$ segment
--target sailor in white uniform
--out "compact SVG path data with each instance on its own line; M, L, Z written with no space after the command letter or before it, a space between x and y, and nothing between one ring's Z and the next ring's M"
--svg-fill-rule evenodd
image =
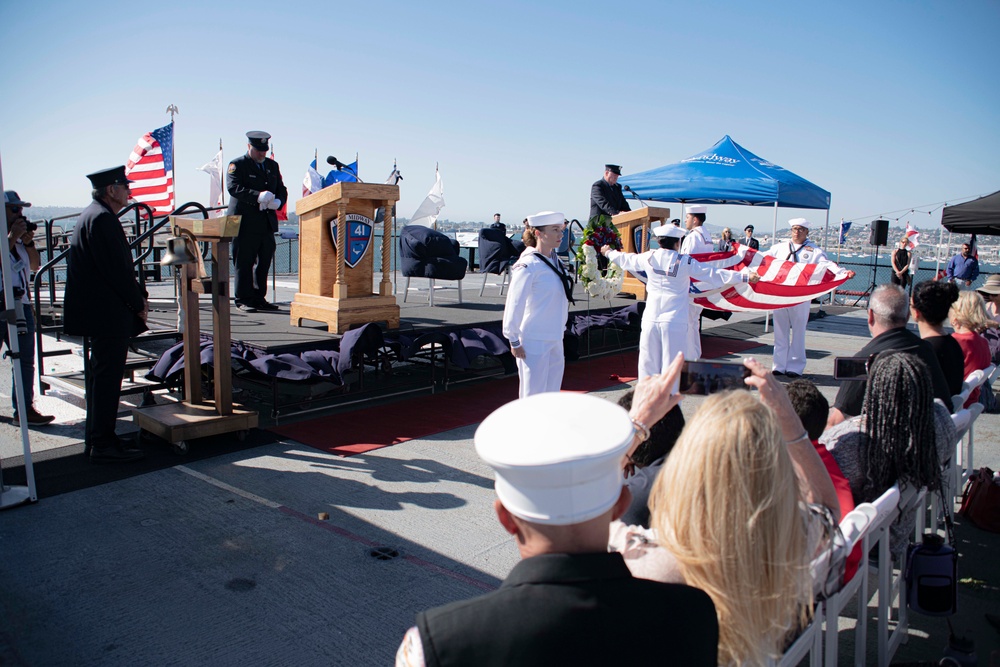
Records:
M776 375L784 375L793 379L801 376L804 372L806 364L806 349L805 338L811 303L807 301L795 306L774 310L774 349L772 372ZM766 254L780 260L814 264L828 260L824 251L807 239L809 231L809 222L804 218L790 219L791 231L791 240L778 243L771 247Z
M689 255L697 253L713 252L714 248L712 238L703 227L707 212L707 207L703 205L693 205L688 208L685 223L688 233L681 246L681 254ZM703 308L692 303L688 308L689 320L688 325L687 344L685 350L685 359L690 360L696 360L701 357L700 318Z
M503 334L509 342L517 365L520 381L519 397L524 398L531 395L547 392L557 392L561 389L564 367L563 340L567 322L569 301L572 295L573 282L556 255L565 227L565 216L558 212L541 212L527 218L527 235L534 240L534 246L529 245L511 269L511 278L503 318Z
M624 253L605 246L600 250L610 261L633 273L645 272L647 294L640 337L638 375L639 379L664 372L678 352L686 352L689 323L688 316L690 278L705 282L711 288L742 282L757 283L758 275L752 271L739 272L722 269L715 269L700 263L677 251L678 242L686 233L671 223L652 229L652 234L656 236L660 247L640 254Z

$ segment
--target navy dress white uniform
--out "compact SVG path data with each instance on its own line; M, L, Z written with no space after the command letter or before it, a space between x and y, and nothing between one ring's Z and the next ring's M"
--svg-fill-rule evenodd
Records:
M733 271L709 267L673 250L658 248L639 254L625 253L614 250L608 252L608 259L631 273L645 272L647 278L646 285L647 294L640 337L638 375L640 379L663 372L679 352L685 352L687 348L689 321L689 287L691 278L706 282L711 288L747 281L749 276ZM684 231L670 223L651 230L655 236L682 239Z
M522 347L526 358L516 360L520 380L519 398L545 392L558 392L561 386L565 363L563 341L568 315L567 283L571 291L572 281L554 251L549 257L543 257L534 247L528 247L511 268L511 278L503 316L502 331L512 347ZM547 213L528 217L528 224L537 227L564 223L562 213Z
M689 319L688 323L687 344L685 351L685 358L690 361L699 359L701 355L700 318L703 308L695 304L691 303L688 308ZM688 255L699 253L714 252L714 246L710 235L701 225L690 229L681 246L681 254ZM705 214L708 207L701 205L693 205L688 208L688 214Z
M774 351L772 369L776 374L787 374L794 377L803 374L806 364L806 348L805 339L810 307L810 303L807 301L798 305L773 311L774 321ZM808 232L808 221L803 218L796 218L789 221L793 228L802 227L805 232L793 232L793 240L774 244L766 255L782 260L813 264L828 260L824 251L804 237ZM796 233L803 234L803 240L797 243L795 237Z
M227 173L227 190L231 196L227 214L242 216L238 235L232 247L235 270L235 302L241 310L252 312L257 309L277 310L276 306L266 301L267 279L276 246L274 235L278 230L277 211L288 196L277 162L261 155L268 149L270 134L260 131L247 132L249 149L257 152L262 161L258 163L250 152L231 161Z

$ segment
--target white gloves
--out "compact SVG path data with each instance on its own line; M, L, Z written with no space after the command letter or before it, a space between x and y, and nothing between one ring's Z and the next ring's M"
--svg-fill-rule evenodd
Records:
M266 210L275 197L274 194L268 191L262 191L259 195L257 200L259 205L259 209L262 211Z
M266 206L272 210L277 210L281 208L282 203L281 199L273 198L271 202Z

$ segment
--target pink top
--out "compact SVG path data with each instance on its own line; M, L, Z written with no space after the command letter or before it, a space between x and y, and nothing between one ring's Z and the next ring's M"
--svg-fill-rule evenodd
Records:
M973 332L967 333L955 333L950 334L958 342L963 352L964 360L964 376L968 376L972 371L986 369L991 363L991 356L988 342L982 335ZM967 407L978 401L980 389L976 388L970 395L963 407Z

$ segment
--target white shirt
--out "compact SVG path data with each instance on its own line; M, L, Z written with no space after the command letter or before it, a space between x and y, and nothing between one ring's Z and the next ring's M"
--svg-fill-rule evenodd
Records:
M829 261L824 251L817 246L811 241L807 239L801 246L797 246L790 241L783 241L774 245L767 251L767 255L780 260L793 261L801 263L814 264L824 261Z
M535 248L528 247L511 269L511 278L503 318L503 335L510 341L519 341L526 338L534 340L563 341L567 321L569 305L562 280L545 262ZM548 260L562 273L562 266L557 257L553 256Z
M687 321L691 277L706 283L709 289L747 281L747 276L735 271L713 268L696 261L686 255L665 249L656 249L639 254L625 253L613 250L608 253L608 258L626 270L634 273L645 272L647 279L646 284L647 294L643 322L669 322L675 319Z
M713 252L714 246L711 238L703 226L698 226L689 231L682 241L680 252L685 255L700 253Z
M28 292L30 276L30 259L27 252L21 240L15 242L14 250L10 252L10 260L15 278L12 283L12 287L19 287L24 290L21 300L25 304L30 303ZM3 285L2 265L0 265L0 286Z

